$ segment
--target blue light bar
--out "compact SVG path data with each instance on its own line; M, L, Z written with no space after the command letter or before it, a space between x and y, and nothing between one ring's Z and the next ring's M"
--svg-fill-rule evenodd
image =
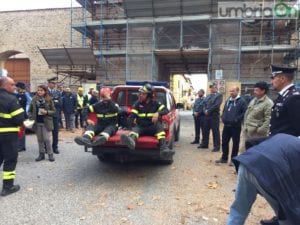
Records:
M155 82L141 81L126 81L126 85L131 85L142 86L146 84L146 83L150 83L153 86L162 86L168 88L169 88L169 84L168 82L160 81Z

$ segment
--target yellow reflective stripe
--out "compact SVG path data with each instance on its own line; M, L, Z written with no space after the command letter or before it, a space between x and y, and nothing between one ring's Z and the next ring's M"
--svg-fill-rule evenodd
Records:
M129 136L132 135L136 136L137 139L139 136L139 134L135 132L131 131L129 134Z
M9 114L0 113L0 118L2 118L9 119L13 117Z
M141 113L137 115L140 117L153 117L154 113L146 113L148 114L144 113Z
M4 113L0 113L0 118L10 119L11 118L23 112L24 112L23 108L21 108L9 114Z
M9 114L13 117L25 111L24 110L23 108L19 108L19 109Z
M17 171L3 171L3 180L10 180L15 178L16 172Z
M163 131L156 134L157 139L160 139L165 138L166 133Z
M135 114L138 114L138 110L134 109L132 109L131 112Z
M83 106L84 98L83 96L77 95L77 101L80 106L80 107L77 108L83 107L81 106Z
M20 128L18 127L6 127L4 128L0 128L0 133L9 132L19 132Z
M87 135L91 138L93 138L95 134L94 131L87 131L83 134L86 135Z
M112 113L114 114L97 114L97 117L104 118L116 117L117 115L117 113Z
M163 105L161 105L158 110L159 111L160 111L166 107Z
M89 107L90 112L94 112L94 108L91 104Z

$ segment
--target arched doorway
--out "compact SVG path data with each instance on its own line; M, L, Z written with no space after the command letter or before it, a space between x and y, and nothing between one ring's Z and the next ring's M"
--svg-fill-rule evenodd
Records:
M19 51L13 50L10 50L0 53L0 62L1 67L7 70L9 75L17 82L18 81L23 82L29 86L30 84L30 61L28 57L26 55Z

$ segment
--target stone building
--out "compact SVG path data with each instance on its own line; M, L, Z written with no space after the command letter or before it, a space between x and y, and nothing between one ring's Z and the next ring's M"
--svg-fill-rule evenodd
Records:
M298 16L281 16L246 18L237 15L233 18L226 18L220 12L223 1L213 0L186 0L182 1L174 0L161 1L145 0L76 0L82 5L82 9L56 9L4 12L0 12L0 67L9 66L9 62L17 59L16 53L21 52L23 61L30 73L30 82L32 87L45 81L47 77L57 75L72 75L74 71L58 69L65 64L57 58L56 64L50 64L46 62L38 48L48 48L50 53L52 48L58 51L64 46L90 48L97 59L95 67L91 74L95 82L110 85L118 84L130 80L171 81L170 77L176 74L191 74L206 73L209 80L223 80L227 82L240 82L243 89L259 80L269 80L270 72L269 66L273 63L298 66L299 44L299 27ZM293 10L293 5L288 7ZM11 55L16 55L12 60ZM51 71L47 64L52 67Z
M31 86L31 90L35 90L36 86L39 84L45 83L48 78L56 76L53 70L49 69L48 65L38 48L47 48L69 46L71 45L70 35L71 31L71 16L70 9L51 9L18 11L0 12L0 67L6 68L17 81L22 81ZM73 37L73 47L81 46L81 34L76 32Z

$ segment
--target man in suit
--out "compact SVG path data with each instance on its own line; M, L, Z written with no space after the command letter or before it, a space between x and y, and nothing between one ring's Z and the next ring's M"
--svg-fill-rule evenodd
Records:
M220 133L219 129L220 117L220 106L222 102L222 96L217 90L217 84L213 82L209 86L210 90L210 94L205 98L204 103L204 107L203 107L205 118L204 116L203 133L203 138L201 144L197 147L200 148L208 148L209 142L209 138L210 130L212 130L213 136L213 147L212 151L217 153L220 149Z

